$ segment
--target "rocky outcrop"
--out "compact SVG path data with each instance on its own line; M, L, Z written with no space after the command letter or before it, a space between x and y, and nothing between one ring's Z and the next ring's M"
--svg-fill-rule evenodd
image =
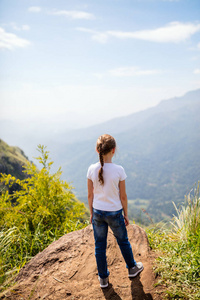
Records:
M1 295L0 299L18 300L39 299L47 300L82 299L93 300L102 299L124 299L122 300L136 299L140 300L147 299L162 299L153 286L155 282L155 277L152 270L153 255L150 249L145 231L136 225L131 225L127 226L129 239L131 243L136 261L142 261L144 265L144 270L139 276L133 279L129 280L127 270L119 248L112 232L109 229L108 238L107 256L110 275L108 288L101 289L99 285L94 252L94 241L93 237L92 226L90 225L84 229L74 232L65 235L50 245L42 252L33 257L30 262L21 269L16 279L16 282L12 289L8 290Z

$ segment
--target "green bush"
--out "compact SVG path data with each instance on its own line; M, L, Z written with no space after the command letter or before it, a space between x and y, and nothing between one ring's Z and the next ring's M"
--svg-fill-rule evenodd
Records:
M39 145L38 148L40 155L37 159L43 168L39 171L33 163L29 163L25 168L24 172L28 175L28 179L20 180L10 175L1 174L0 182L6 186L11 186L18 183L20 189L11 194L5 189L1 190L0 201L0 252L1 256L0 261L0 281L4 282L6 277L10 277L10 273L18 271L30 258L47 247L51 243L66 233L83 228L88 224L85 217L86 209L83 203L77 200L72 192L72 188L67 182L60 180L61 172L60 168L56 173L52 174L50 172L53 162L49 161L49 155L44 146Z

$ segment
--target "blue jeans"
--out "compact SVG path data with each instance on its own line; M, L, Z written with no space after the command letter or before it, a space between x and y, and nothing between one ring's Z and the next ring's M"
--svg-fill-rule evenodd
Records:
M95 252L96 260L97 264L98 274L101 278L105 278L109 276L109 272L107 268L106 251L107 243L107 239L108 227L109 225L116 239L127 266L128 269L136 265L136 261L134 259L131 245L128 239L127 232L124 220L122 213L122 209L118 211L104 211L93 209L93 218L92 222L94 234L95 244Z

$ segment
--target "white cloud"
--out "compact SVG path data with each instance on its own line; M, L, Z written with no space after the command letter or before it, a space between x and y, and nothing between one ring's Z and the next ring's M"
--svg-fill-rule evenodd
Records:
M195 69L193 73L197 75L199 75L200 73L200 69Z
M173 22L166 25L166 26L151 30L144 30L132 32L108 31L110 32L107 33L118 38L132 38L150 41L157 42L163 42L161 43L170 42L180 42L185 40L195 33L199 31L200 31L200 24L183 23L177 22Z
M22 27L22 30L30 30L30 26L28 25L22 25L21 29Z
M117 68L109 71L109 73L111 76L120 77L128 77L137 76L154 75L159 74L162 72L158 70L141 70L137 67L120 67L122 68Z
M92 14L87 12L76 10L62 10L58 11L54 11L49 13L53 15L64 16L71 19L81 19L90 20L95 19L95 16Z
M165 26L154 29L150 29L135 31L125 32L127 31L110 31L100 32L92 30L85 28L78 28L78 30L90 33L92 34L92 39L102 43L103 42L105 43L110 37L114 37L120 39L136 39L154 42L165 43L176 43L184 41L189 38L194 34L200 31L200 24L198 23L195 24L191 23L171 22Z
M109 37L106 31L105 33L101 32L103 33L90 29L81 27L78 27L77 30L82 32L91 33L92 35L92 39L93 39L99 42L100 43L106 43Z
M26 47L26 46L30 45L30 43L29 41L19 37L16 35L15 34L6 32L3 28L0 27L0 49L7 49L12 50L19 47L22 48Z
M30 12L38 13L41 12L41 7L37 6L31 6L33 7L29 7L28 10Z
M99 33L96 35L95 33L92 37L92 39L98 42L103 44L107 42L108 38L109 37L105 34L103 33Z
M14 22L12 22L11 25L14 30L21 31L21 30L26 31L30 30L30 26L28 25L23 25L19 26Z
M200 43L198 43L197 47L200 51Z

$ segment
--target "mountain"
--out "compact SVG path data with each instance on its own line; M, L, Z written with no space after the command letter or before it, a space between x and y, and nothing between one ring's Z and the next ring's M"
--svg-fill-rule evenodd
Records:
M23 172L23 166L28 164L28 158L24 153L19 147L14 147L10 146L2 140L0 138L0 173L10 174L15 177L19 179L23 179L27 177L26 176Z
M56 138L53 145L50 146L50 150L57 164L62 166L63 174L63 178L72 182L75 187L75 191L80 200L86 201L87 194L86 185L86 175L88 166L98 160L98 156L95 152L95 145L97 137L104 133L108 133L112 135L116 138L118 146L117 154L114 162L123 165L128 176L127 181L127 192L129 200L130 216L137 219L141 218L141 208L145 209L156 222L168 216L172 216L175 211L172 202L179 203L184 201L184 196L200 178L200 170L199 166L200 156L200 120L199 116L200 104L200 90L196 90L188 93L182 97L165 100L155 107L144 111L132 114L126 117L118 118L102 124L90 127L86 129L70 131Z
M103 123L93 126L86 128L67 131L62 133L62 136L56 133L56 140L65 144L74 143L72 142L89 140L107 131L112 132L113 135L119 134L146 122L155 115L166 112L170 112L174 110L180 109L191 104L192 105L196 103L198 106L200 99L200 89L198 90L189 92L182 97L177 97L167 100L160 101L161 103L154 107L135 113L129 115L124 117L119 117ZM65 137L63 135L66 133Z

